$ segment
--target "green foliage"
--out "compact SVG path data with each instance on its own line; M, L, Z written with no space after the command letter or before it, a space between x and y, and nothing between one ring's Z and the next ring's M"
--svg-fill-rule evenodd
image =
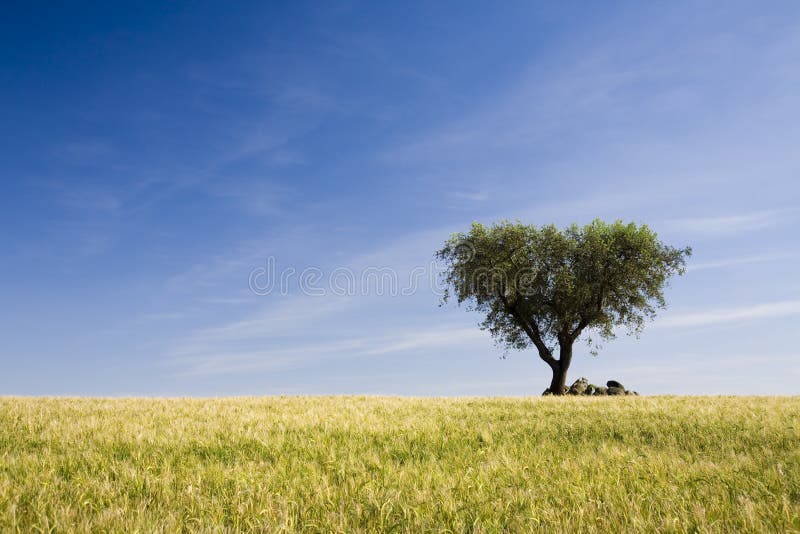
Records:
M654 232L645 225L625 224L619 221L610 224L596 220L582 227L573 225L561 230L552 225L540 227L504 221L489 227L474 222L469 232L454 234L437 253L437 258L445 263L444 280L448 288L443 301L454 296L459 304L466 302L474 309L486 315L481 326L507 347L519 349L535 344L543 358L552 353L556 344L569 345L587 328L605 339L613 338L615 327L626 327L630 333L639 334L646 320L654 317L657 309L665 306L663 290L672 275L684 273L685 260L691 253L691 248L677 249L661 243Z
M428 532L800 532L800 398L668 398L646 397L535 399L320 397L210 399L45 399L0 397L0 532L185 532L189 531Z

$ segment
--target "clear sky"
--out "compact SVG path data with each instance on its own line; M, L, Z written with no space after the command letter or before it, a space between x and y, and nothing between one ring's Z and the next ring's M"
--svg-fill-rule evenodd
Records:
M613 378L643 393L800 394L800 237L800 2L370 2L253 2L4 4L0 21L0 255L0 394L108 395L371 394L444 395L538 395L549 383L549 370L532 351L504 354L476 325L481 317L453 305L440 306L429 281L433 252L454 231L504 218L539 224L621 219L648 223L668 245L694 247L689 271L666 291L670 307L636 339L621 336L592 357L584 343L578 344L569 379L585 376L597 384ZM399 290L361 282L354 291L336 291L351 272L359 283L365 273L396 273ZM274 259L274 272L286 274L286 288L263 291L263 273Z

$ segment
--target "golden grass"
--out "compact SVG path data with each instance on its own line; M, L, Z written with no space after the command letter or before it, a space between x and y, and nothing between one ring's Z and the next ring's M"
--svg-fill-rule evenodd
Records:
M0 532L139 531L471 531L613 532L678 531L800 531L800 398L713 397L493 398L279 397L214 399L82 399L0 398Z

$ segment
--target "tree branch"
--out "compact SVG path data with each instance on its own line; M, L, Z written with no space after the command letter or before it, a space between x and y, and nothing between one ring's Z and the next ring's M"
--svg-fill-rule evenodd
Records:
M571 340L574 341L580 334L585 327L589 325L589 320L584 316L582 316L578 324L574 330L568 334Z
M581 319L575 329L574 329L568 334L573 341L580 335L583 329L587 327L590 322L590 320L584 312L580 314ZM598 294L594 312L599 314L602 310L603 302L605 299L605 284L601 284Z
M504 305L509 311L532 341L538 350L541 359L552 367L558 364L558 360L553 357L551 352L547 347L543 340L537 324L533 321L529 323L519 312L515 305L511 304L502 292L499 290L498 295Z

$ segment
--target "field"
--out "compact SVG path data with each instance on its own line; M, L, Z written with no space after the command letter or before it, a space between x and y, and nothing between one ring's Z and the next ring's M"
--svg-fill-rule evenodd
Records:
M0 532L60 531L367 531L484 531L605 532L628 531L800 531L800 398L757 397L643 397L498 399L478 398L430 399L375 397L285 397L213 399L57 399L0 397Z

